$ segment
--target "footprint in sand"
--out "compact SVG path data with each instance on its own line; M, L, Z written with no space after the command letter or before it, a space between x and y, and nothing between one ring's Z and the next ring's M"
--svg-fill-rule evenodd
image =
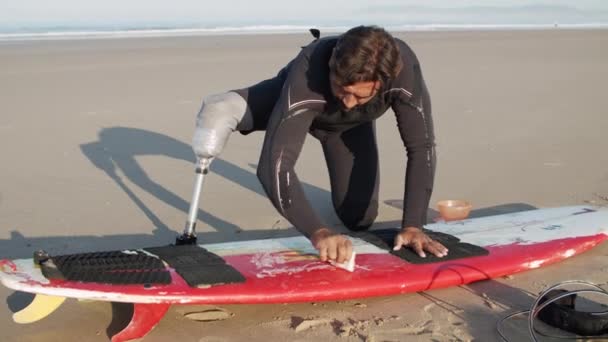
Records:
M490 308L494 310L498 309L500 307L491 299L490 299L488 295L484 293L482 293L482 296L484 300L484 303Z
M349 318L347 323L336 319L331 322L334 332L337 336L344 337L357 337L364 341L369 341L369 336L366 335L367 330L369 329L370 321L368 320L356 320Z
M214 308L210 309L206 309L201 311L196 311L185 313L183 316L191 320L202 322L216 321L220 320L224 320L234 316L234 314L218 308Z
M296 316L292 316L292 322L291 326L295 331L296 333L300 332L316 327L331 323L329 319L322 319L304 318Z

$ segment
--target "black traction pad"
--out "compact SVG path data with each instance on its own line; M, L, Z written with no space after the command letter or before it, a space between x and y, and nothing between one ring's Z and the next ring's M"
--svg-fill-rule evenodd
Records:
M140 251L134 250L132 251L117 251L99 252L52 256L40 263L43 275L49 279L57 279L75 281L125 285L130 284L169 284L171 280L170 274L160 259Z
M479 246L467 243L461 242L459 238L448 234L424 229L423 231L431 238L439 242L448 249L448 254L441 258L437 257L429 252L425 252L426 256L425 258L420 257L417 253L410 248L406 247L402 247L399 251L393 251L394 241L395 236L401 230L392 228L394 229L386 229L372 230L365 232L350 233L351 236L359 238L380 248L389 251L394 255L413 264L426 264L460 259L477 256L482 256L490 254L487 250Z
M219 256L197 245L168 245L170 246L147 248L143 249L148 252L156 255L169 264L190 286L195 287L203 285L213 285L245 282L245 277L235 269L229 265Z

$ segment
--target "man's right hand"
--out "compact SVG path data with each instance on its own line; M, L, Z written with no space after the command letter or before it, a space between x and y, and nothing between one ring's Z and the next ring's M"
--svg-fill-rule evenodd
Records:
M311 241L314 247L318 250L322 261L327 261L329 260L341 263L347 262L352 256L353 249L351 241L345 236L334 232L326 228L321 228L314 233L311 237Z

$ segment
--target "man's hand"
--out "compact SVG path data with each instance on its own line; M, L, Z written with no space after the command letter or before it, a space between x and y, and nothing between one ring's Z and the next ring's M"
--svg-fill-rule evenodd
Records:
M344 235L338 234L326 228L321 228L314 233L311 237L311 241L313 245L319 252L321 260L325 262L329 260L341 263L347 262L351 258L353 250L351 241L346 237Z
M426 257L425 250L438 257L443 257L447 255L448 249L438 242L432 239L420 229L416 227L406 227L395 237L394 244L394 251L398 250L405 246L412 248L420 257Z

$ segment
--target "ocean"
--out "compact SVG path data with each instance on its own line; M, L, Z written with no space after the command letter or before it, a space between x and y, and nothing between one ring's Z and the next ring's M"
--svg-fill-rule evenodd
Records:
M543 0L509 1L492 0L455 2L446 0L411 1L407 0L377 0L373 4L363 0L336 1L316 0L289 3L276 0L261 0L254 3L244 0L217 2L190 0L177 0L171 5L162 1L133 0L125 3L118 0L93 1L84 3L76 0L60 0L56 3L42 3L35 0L25 0L4 6L0 0L0 40L75 39L207 35L303 33L314 27L326 32L342 32L351 27L363 24L377 24L391 31L485 30L553 29L558 28L579 29L608 28L608 6L605 2L592 0L553 0L548 3Z
M223 26L202 28L192 27L133 27L129 28L115 27L45 27L21 29L16 29L0 31L0 41L43 40L99 39L112 38L190 36L205 35L264 34L306 33L311 28L317 28L324 32L344 32L353 26L322 26L310 24L312 25L262 25L240 26ZM431 24L397 25L383 26L388 30L394 32L410 31L473 30L523 30L546 29L608 29L608 23L561 24L554 23L552 24Z

